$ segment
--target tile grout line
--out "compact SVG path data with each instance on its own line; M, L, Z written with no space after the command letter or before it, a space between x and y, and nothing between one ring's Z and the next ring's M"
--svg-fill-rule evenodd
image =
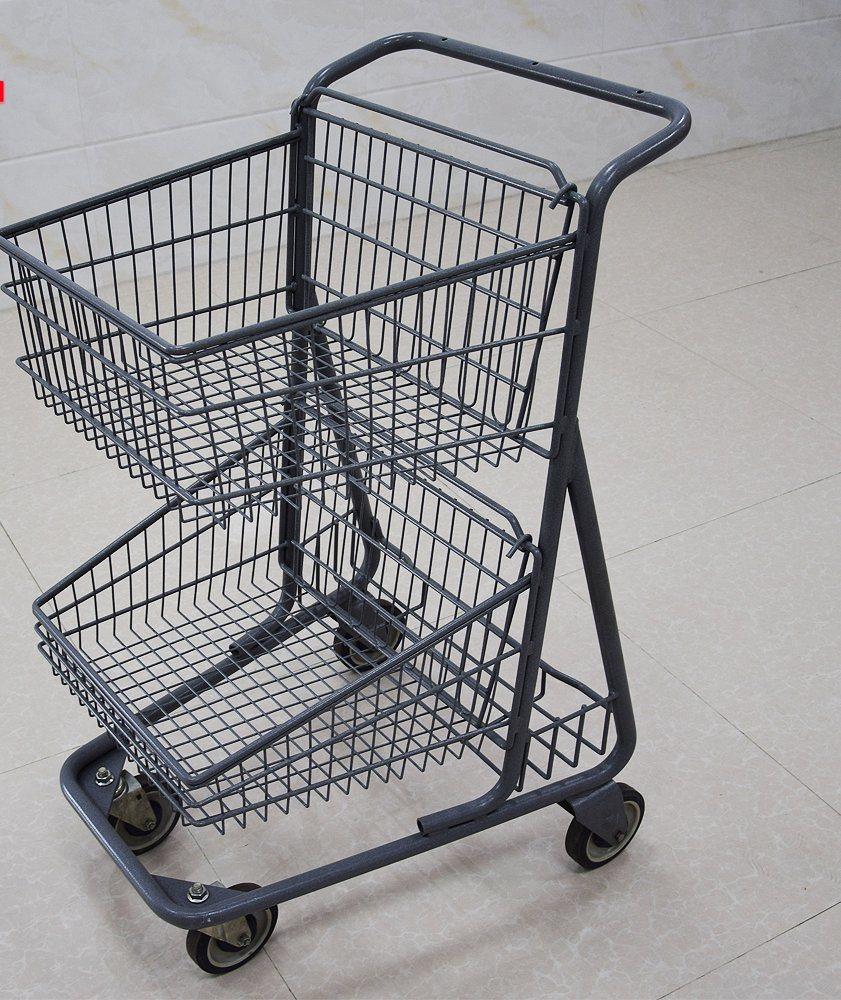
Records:
M87 149L88 143L86 132L86 124L81 90L78 60L78 54L74 38L74 19L71 15L69 0L64 0L64 5L73 72L74 84L78 106L80 129L85 140L83 148ZM84 159L89 172L89 162L87 154ZM91 179L89 175L89 184Z
M705 165L702 161L731 154L744 154L727 159L722 159L706 166L729 165L753 158L826 142L837 141L841 138L838 126L831 126L798 135L767 139L683 158L679 157L651 163L648 168L670 175L676 176L702 169ZM763 148L775 143L790 143L786 146L780 145L770 149ZM801 138L803 142L793 142ZM837 133L830 136L824 133ZM753 149L753 153L745 152Z
M629 312L618 307L601 293L596 296L600 301L619 314L626 320L637 322L653 333L666 339L711 364L719 370L736 378L757 391L764 392L774 401L783 403L822 427L838 434L834 428L799 410L787 401L775 396L764 387L760 387L696 350L655 328L646 322L647 318L665 312L735 292L827 267L837 266L841 261L841 255L838 258L796 270L760 279L670 304L666 306L640 313ZM662 166L654 165L649 170L662 170ZM598 323L598 327L609 325L612 321Z
M189 837L207 864L220 885L224 885L225 881L222 877L216 866L199 841L196 837L192 828L188 825L180 824L184 825ZM266 957L285 986L293 998L297 1000L297 996L292 990L289 984L272 958L267 948L262 948L263 952Z
M841 436L841 431L806 412L795 405L789 400L778 395L766 385L760 385L741 374L734 371L696 349L667 334L651 326L642 315L632 318L651 332L688 351L695 356L703 360L771 399L800 414L820 427L837 436ZM769 279L766 281L776 281L815 270L821 267L837 265L840 261L833 261L826 264L804 269L799 271ZM740 288L729 290L734 292L752 285L747 285ZM766 284L765 280L755 284ZM729 294L728 291L716 294ZM643 314L648 317L654 313ZM702 301L702 299L693 300L693 302ZM678 305L686 305L691 303L682 303Z
M16 772L54 758L62 758L79 748L80 744L75 744L65 748L36 759L16 766L0 772L0 779ZM191 828L187 826L186 831L189 838L206 862L218 881L224 883L217 869L195 836ZM299 1000L296 995L272 958L268 950L264 948L263 952L268 960L294 1000Z
M702 174L704 166L700 164L698 167L692 168L672 174L673 177L682 177L699 193L704 193L710 198L721 194L721 184L705 180ZM835 245L837 238L836 229L829 227L825 230L812 229L811 233L831 245ZM783 148L767 151L766 156L773 157L780 153L791 151ZM726 167L738 164L739 160L721 164ZM803 145L814 145L813 143ZM715 164L711 166L715 169ZM692 176L697 174L702 176Z
M0 490L0 497L6 497L15 492L33 489L34 487L41 486L53 481L84 472L94 470L114 467L109 464L104 466L101 463L97 463L68 470L57 474L49 475Z
M684 534L704 527L743 512L747 511L808 488L831 480L841 475L841 469L816 479L796 486L746 505L718 515L705 521L699 522L652 540L619 552L604 556L607 563L614 560ZM583 565L577 568L555 576L554 579L562 582L566 578L583 572Z
M793 271L762 278L729 288L723 289L693 298L677 301L660 308L641 313L626 312L620 309L602 294L599 296L603 302L630 320L634 320L641 323L654 332L661 333L644 323L644 319L658 313L697 303L712 298L808 272L823 267L838 265L841 261L841 256L834 259ZM707 360L706 355L697 355ZM841 246L838 247L839 253L841 255ZM722 370L728 371L719 365Z
M82 744L74 744L67 747L31 761L26 762L0 772L0 778L4 777L39 763L55 758L62 758L79 748ZM220 873L195 836L192 829L187 825L186 831L189 838L202 856L219 882L223 883ZM264 953L279 977L286 987L292 997L297 1000L297 996L294 992L267 950L263 949Z
M748 949L740 954L686 982L665 994L661 995L657 1000L663 1000L688 986L700 981L713 973L720 970L785 935L834 909L841 904L840 900L807 917L797 923L762 942Z
M637 314L631 313L622 313L629 319L633 319L641 322L645 319L670 310L721 296L745 289L817 270L822 268L836 266L841 262L841 256L837 259L807 266L793 271L767 277L703 295ZM612 304L602 297L606 304ZM621 312L615 305L611 307ZM841 252L841 245L838 250Z
M298 1000L297 996L291 988L288 982L278 967L271 955L268 949L264 947L263 950L264 954L275 970L277 974L286 987L291 996L296 1000Z
M673 671L636 638L620 627L619 632L623 639L636 647L641 651L730 727L734 729L771 761L791 776L799 784L841 818L841 811L831 804L801 778L775 757L737 724L726 716L685 680ZM589 607L591 606L588 600L563 581L559 580L562 585Z
M0 778L4 777L26 768L53 758L68 755L77 749L83 744L75 744L60 750L52 752L42 757L26 762L18 764L10 768L0 771Z
M44 589L37 579L26 561L12 538L4 523L0 519L0 527L7 538L10 544L20 559L26 570L38 589L38 593L42 593Z

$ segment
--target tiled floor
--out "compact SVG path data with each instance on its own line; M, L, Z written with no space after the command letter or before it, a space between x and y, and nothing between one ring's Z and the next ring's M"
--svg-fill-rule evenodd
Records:
M626 775L647 797L647 817L633 848L605 870L584 875L562 850L566 816L554 808L383 871L288 904L265 954L228 979L208 980L182 955L182 934L152 917L61 799L56 778L63 757L94 730L54 681L33 648L28 610L32 597L151 508L150 497L35 404L24 378L10 363L17 342L12 314L2 313L0 538L3 724L0 787L6 817L0 837L0 992L11 997L615 997L832 997L841 990L841 777L841 675L841 228L841 129L650 169L620 188L609 216L581 415L638 717L640 745ZM155 870L208 881L266 881L411 830L414 816L469 793L469 774L443 768L432 783L421 776L230 834L178 831L154 856ZM578 554L565 538L547 643L558 659L594 664L596 652ZM526 517L532 512L522 467L512 468L504 501Z

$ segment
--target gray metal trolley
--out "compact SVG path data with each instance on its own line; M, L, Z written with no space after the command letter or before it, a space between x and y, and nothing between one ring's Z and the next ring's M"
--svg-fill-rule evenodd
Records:
M566 849L585 869L605 865L628 845L643 817L643 797L615 779L635 748L634 720L576 413L604 212L616 184L682 141L691 126L687 108L670 98L429 34L400 34L375 41L318 72L295 103L288 133L8 227L0 240L13 272L3 290L16 301L25 348L19 362L43 402L158 496L164 505L35 601L39 647L55 673L106 732L67 759L60 783L74 808L156 915L186 930L188 954L208 973L230 972L255 955L274 930L279 903L434 848L555 803L572 813ZM664 127L602 168L583 195L549 160L340 93L331 84L384 55L419 48L667 119ZM204 885L153 874L139 859L183 823L224 827L312 801L463 757L482 762L489 775L475 798L417 819L418 831L394 841L264 887ZM543 660L543 643L563 510L569 492L606 676L601 693ZM546 474L541 523L534 539L491 494L495 467L527 453L542 459Z

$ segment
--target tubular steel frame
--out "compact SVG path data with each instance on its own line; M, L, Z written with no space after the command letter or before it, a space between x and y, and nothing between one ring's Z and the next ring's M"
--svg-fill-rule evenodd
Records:
M579 201L580 216L577 230L560 381L556 398L539 539L533 547L536 564L529 581L525 629L502 764L496 783L478 798L418 819L418 833L245 893L209 885L206 903L187 903L188 883L151 874L109 824L108 815L115 786L101 788L93 776L102 765L119 775L127 756L108 733L77 750L62 767L61 786L71 804L152 910L163 919L182 928L204 928L223 923L449 843L551 804L561 804L609 844L617 844L628 828L621 795L613 779L631 758L636 738L633 712L577 414L578 402L604 215L610 195L623 179L677 145L690 129L687 107L671 98L430 34L408 33L382 38L327 66L312 78L292 110L293 132L299 137L291 177L292 205L312 206L312 114L334 81L386 55L413 48L433 52L667 119L666 126L603 166ZM612 750L593 767L516 795L528 752L529 723L542 663L541 657L566 496L570 499L610 696L616 739ZM300 213L290 216L289 271L286 284L290 317L256 324L246 334L255 337L267 326L293 328L293 353L300 356L299 378L306 379L306 353L311 350L322 376L329 382L335 375L329 349L317 325L321 316L384 302L382 289L371 289L329 305L314 303L314 291L302 277L310 273L313 220ZM301 484L292 475L281 487L280 513L283 538L300 538ZM353 467L346 477L353 514L363 533L375 539L379 530L366 490L356 482ZM286 614L299 596L301 565L293 559L285 565L278 611ZM43 265L9 241L24 225L4 230L1 248L35 272L47 273ZM302 460L294 429L302 419L293 398L286 456L289 469L301 468ZM114 324L125 324L126 317L74 284L71 292ZM453 279L450 272L400 282L409 291ZM364 587L375 571L378 554L374 544L368 546L359 583ZM335 420L338 448L352 458L353 440L341 435L341 420ZM160 340L138 323L132 335ZM178 355L179 348L156 341L156 349ZM562 192L572 188L551 164ZM228 334L213 336L203 346L224 342ZM39 606L35 608L42 625L48 624ZM92 199L77 206L81 211L97 202ZM161 179L185 175L176 170Z

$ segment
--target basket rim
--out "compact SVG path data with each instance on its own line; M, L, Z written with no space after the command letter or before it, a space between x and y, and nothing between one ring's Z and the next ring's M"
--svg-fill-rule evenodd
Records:
M13 243L6 236L0 235L0 250L109 321L122 332L141 341L157 353L173 360L184 361L263 339L305 325L321 324L369 307L394 302L414 294L426 292L454 283L572 249L577 244L577 231L565 234L396 282L335 300L288 312L284 315L206 337L188 344L175 345ZM12 289L28 279L19 279L0 285L0 290L17 302L20 298Z
M303 324L322 323L367 307L379 305L493 271L570 249L576 244L576 231L437 270L316 305L183 344L175 344L12 242L16 237L46 225L65 221L78 215L207 171L260 153L295 144L302 133L301 125L284 133L52 210L0 229L0 250L109 321L122 332L141 341L157 353L174 360L186 360L272 336ZM556 204L578 204L580 211L586 204L586 199L572 184L560 183L566 179L553 161L495 143L499 150L548 170L559 187L557 192L540 189L540 195ZM412 120L436 131L448 133L450 128L323 87L313 97L327 96L342 102L383 111L400 120ZM22 278L0 285L0 289L20 304L14 288L28 280ZM404 143L420 150L442 154L415 143ZM467 141L487 145L486 141L464 134ZM314 107L307 107L308 114L324 115ZM298 209L290 203L285 210L294 215ZM505 179L520 184L514 177Z

